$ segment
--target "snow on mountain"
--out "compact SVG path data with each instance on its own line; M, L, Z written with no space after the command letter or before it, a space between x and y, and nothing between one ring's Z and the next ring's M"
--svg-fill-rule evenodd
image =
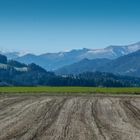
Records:
M1 49L0 52L0 54L4 55L9 59L15 59L19 57L21 57L27 54L27 52L20 52L12 51L8 51L5 49Z
M39 55L37 55L27 54L23 56L18 56L20 55L15 53L14 56L11 57L11 54L9 58L13 58L20 62L26 63L27 64L31 63L35 63L39 65L48 70L53 70L57 69L66 65L69 65L79 61L85 58L92 59L102 58L113 59L117 58L121 56L123 56L136 51L140 49L140 42L134 44L123 46L114 46L114 45L106 47L107 48L95 49L86 49L88 48L78 49L76 51L76 49L69 51L65 52L51 53L47 53ZM8 56L10 55L5 55Z
M124 55L126 55L130 53L134 52L140 49L140 42L126 46L114 46L114 45L101 49L92 49L94 50L90 49L86 54L85 52L84 57L91 59L99 58L103 58L114 59Z
M135 52L136 51L140 49L140 42L130 45L127 46L129 47L127 47L129 51L129 53Z

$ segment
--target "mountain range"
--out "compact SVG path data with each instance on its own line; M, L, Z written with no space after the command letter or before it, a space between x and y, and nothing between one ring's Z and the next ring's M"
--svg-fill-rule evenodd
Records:
M106 58L100 58L91 60L85 59L77 63L72 65L73 70L77 65L77 67L73 73L75 74L67 75L60 75L62 76L57 75L53 72L49 72L44 69L41 67L33 63L28 65L23 63L18 62L14 60L8 60L6 56L0 54L0 86L93 86L114 87L126 87L130 86L135 87L139 87L140 85L140 78L138 77L133 77L135 76L139 76L140 71L140 66L139 62L140 58L140 50L135 52L118 58L114 60L104 59ZM132 70L128 73L133 75L129 76L122 76L127 74L125 74L125 73L128 68L131 69ZM99 67L100 68L100 72L96 72L96 71ZM130 63L134 68L130 67ZM70 66L68 70L71 70ZM116 70L116 72L113 71ZM111 74L114 73L116 74Z
M18 52L0 52L2 54L6 55L8 59L12 59L21 63L25 63L27 65L31 63L34 63L40 66L48 71L53 71L57 74L62 75L73 74L75 75L80 73L89 71L92 72L98 71L103 72L107 72L116 74L132 76L136 76L140 77L140 62L139 64L140 56L140 42L137 43L129 45L117 46L113 45L102 49L89 49L85 48L77 50L72 50L67 52L49 53L45 53L40 55L28 54L24 55ZM5 65L1 65L2 68Z
M103 72L107 72L116 74L132 76L140 77L140 50L137 51L129 54L128 54L112 60L106 59L95 59L91 60L87 59L84 59L76 63L72 64L68 66L65 66L55 71L56 73L61 75L74 74L78 74L82 72L86 72L88 71L93 72L98 71Z
M72 50L67 52L49 53L45 53L40 55L28 54L20 56L16 53L14 52L13 56L10 52L10 54L5 54L8 58L13 59L22 63L28 64L33 63L37 63L35 64L39 65L47 70L55 70L64 66L72 64L82 60L83 59L87 58L88 59L106 58L109 59L115 59L122 56L129 54L136 51L140 49L140 42L137 43L129 45L118 46L113 45L102 49L89 49L85 48L77 50Z
M97 69L97 70L105 72L110 72L116 74L124 75L133 76L140 77L140 50L137 51L132 53L118 58L114 60L113 60L106 64L98 68Z

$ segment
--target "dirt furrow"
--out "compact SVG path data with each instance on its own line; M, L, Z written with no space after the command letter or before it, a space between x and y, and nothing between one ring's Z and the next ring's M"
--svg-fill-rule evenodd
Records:
M103 96L99 97L89 96L44 96L18 96L6 96L0 95L0 140L140 140L140 98L132 97L107 97Z

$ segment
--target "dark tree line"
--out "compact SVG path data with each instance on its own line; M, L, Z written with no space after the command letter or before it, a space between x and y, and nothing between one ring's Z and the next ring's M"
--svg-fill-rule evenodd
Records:
M64 76L57 76L53 73L51 72L47 72L43 69L34 64L30 64L28 68L30 70L26 72L19 72L12 68L8 68L7 70L3 69L0 69L0 82L3 83L7 83L4 85L23 86L92 86L111 87L125 87L136 86L140 86L140 78L136 78L123 76L117 76L112 74L106 73L101 73L97 72L91 73L85 73L75 76L72 75L63 77Z

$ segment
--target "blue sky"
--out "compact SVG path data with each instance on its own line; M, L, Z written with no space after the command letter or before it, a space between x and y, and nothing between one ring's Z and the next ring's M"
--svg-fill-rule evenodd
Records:
M87 48L101 48L105 47L109 45L122 45L134 43L140 40L140 0L0 0L0 48L9 50L26 51L37 53L52 52L63 51L72 49Z

